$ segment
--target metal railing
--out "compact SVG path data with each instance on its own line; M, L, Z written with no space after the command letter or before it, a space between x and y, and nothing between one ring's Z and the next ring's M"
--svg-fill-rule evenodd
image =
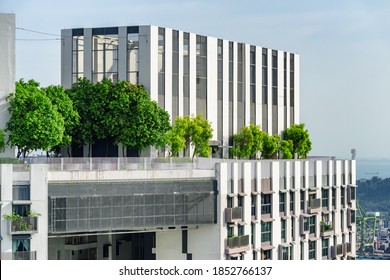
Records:
M19 252L1 252L0 255L0 259L3 260L36 260L36 251L21 251Z
M233 208L226 208L226 222L228 223L236 221L242 220L242 207L235 207Z
M38 229L38 217L21 217L21 219L19 220L11 221L11 234L15 234L29 232L36 232Z
M321 199L317 198L319 199L310 199L309 202L309 208L312 209L316 209L321 207Z
M249 235L243 235L241 236L231 237L227 239L227 248L237 248L244 247L249 245Z

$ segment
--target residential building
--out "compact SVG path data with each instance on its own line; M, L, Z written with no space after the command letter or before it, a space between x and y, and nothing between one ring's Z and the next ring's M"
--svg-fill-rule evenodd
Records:
M249 161L203 158L194 160L179 158L80 158L56 158L40 165L37 158L32 164L1 164L0 171L2 214L14 212L24 217L19 220L13 221L2 218L1 229L1 257L19 259L207 259L213 260L228 259L290 259L346 259L355 257L356 208L355 161L326 158L303 160L271 160ZM28 216L29 211L41 214Z

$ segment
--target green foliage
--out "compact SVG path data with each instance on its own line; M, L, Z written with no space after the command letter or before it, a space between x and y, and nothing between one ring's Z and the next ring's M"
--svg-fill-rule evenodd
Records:
M88 143L92 144L100 137L104 136L101 130L101 121L104 114L102 104L99 104L99 98L98 93L102 94L102 90L95 90L100 88L101 84L95 85L91 83L88 79L82 78L72 85L72 87L66 91L73 103L73 106L78 113L79 117L79 125L73 130L73 141L80 146L86 145Z
M185 148L189 148L191 146L194 148L193 157L196 156L209 157L211 153L210 141L212 137L213 130L209 121L203 118L202 114L195 117L194 116L176 117L175 123L172 128L167 135L167 143L170 148L170 152L172 156L176 155Z
M282 154L283 158L286 159L292 159L293 157L292 151L293 149L293 142L290 140L283 140L280 142L280 146L279 149Z
M41 149L47 151L63 142L64 129L64 119L61 114L53 104L50 99L43 90L39 89L39 83L33 80L25 82L22 79L16 83L16 89L15 93L11 93L7 98L10 103L9 111L10 115L10 119L7 123L6 131L9 132L9 145L18 147L18 157L22 154L24 158L27 153L33 150Z
M157 103L151 100L149 95L142 85L133 85L125 81L121 81L114 83L108 79L104 79L100 82L93 84L85 78L79 80L67 91L73 102L74 106L80 115L80 125L74 130L74 141L81 146L88 143L91 144L100 139L104 139L113 138L116 144L121 143L127 147L141 151L151 145L157 147L164 146L166 141L166 134L170 128L169 115L166 111L159 107Z
M297 154L299 159L300 158L306 158L307 154L311 151L312 147L312 145L309 134L307 129L304 128L304 124L295 124L284 130L283 135L283 139L289 141L287 140L291 140L293 144L293 146L291 151L292 155Z
M233 147L231 150L233 155L238 157L241 158L246 159L250 157L251 155L254 139L254 137L252 133L250 128L246 126L244 126L241 130L241 132L233 136Z
M3 152L5 149L6 148L5 135L4 131L1 128L0 130L0 152Z
M113 93L118 95L109 105L110 111L108 117L109 122L108 126L113 133L117 143L122 143L127 147L141 151L151 145L157 147L165 146L166 142L166 135L170 128L169 114L163 109L158 106L157 102L151 100L149 95L142 85L133 85L124 81L116 83Z
M212 150L210 146L210 141L213 135L213 130L209 121L205 119L204 118L202 114L197 115L194 119L193 117L192 126L192 141L194 148L193 158L196 155L203 157L209 157L212 151Z
M264 133L263 136L263 144L262 157L268 159L274 157L278 149L278 145L280 138L280 136L276 134L276 135L269 136L267 133Z
M3 214L4 219L11 220L12 222L19 221L22 219L22 216L18 214L14 213L8 214L10 213L7 213Z
M262 151L263 147L263 134L266 132L262 132L260 126L252 124L248 127L246 126L242 128L241 132L233 136L234 141L234 145L231 151L233 155L238 157L247 159L249 158L256 159L257 155Z
M64 132L62 142L57 145L61 147L66 147L70 145L72 141L72 136L76 127L78 126L79 122L79 116L77 111L73 107L73 103L69 96L66 94L65 89L61 86L56 86L52 85L41 89L45 94L51 101L52 105L55 106L56 110L61 114L64 120Z

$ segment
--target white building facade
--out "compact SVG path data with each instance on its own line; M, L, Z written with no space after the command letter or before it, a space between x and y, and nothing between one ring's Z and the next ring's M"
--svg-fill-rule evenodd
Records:
M125 80L143 85L155 101L170 114L172 122L177 116L196 115L201 114L211 122L214 133L214 139L224 146L232 145L232 136L251 123L258 125L270 134L278 134L293 123L299 123L299 55L292 53L231 41L155 26L138 26L70 29L62 30L62 84L69 88L78 78L85 77L94 83L106 77L114 80ZM228 157L227 148L223 156Z
M5 130L6 124L9 119L8 109L9 105L6 99L10 93L15 91L15 21L15 14L10 14L0 13L0 34L1 38L0 43L0 111L0 129ZM15 155L13 149L8 148L3 152L0 151L0 157L14 157Z
M129 160L124 158L112 159L85 158L77 162L71 158L53 159L47 164L0 164L1 200L1 213L17 213L23 216L22 220L11 221L2 216L1 229L1 259L163 259L207 259L211 260L240 259L251 260L255 259L292 260L354 259L356 251L356 184L355 161L324 158L305 160L281 160L243 161L216 159L200 159L192 161L141 158ZM41 215L28 216L30 211Z

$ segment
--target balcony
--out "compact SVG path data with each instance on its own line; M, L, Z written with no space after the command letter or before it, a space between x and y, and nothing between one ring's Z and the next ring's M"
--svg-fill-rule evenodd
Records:
M237 222L242 220L242 207L235 207L233 208L226 208L225 211L225 215L226 223L232 223Z
M11 229L10 233L13 234L29 234L36 233L38 230L38 217L21 217L20 219L16 220L10 221L11 225L10 229Z
M310 199L308 205L308 213L311 214L312 214L316 213L321 212L321 199Z
M22 251L18 252L1 252L0 257L1 260L36 260L36 251Z
M334 259L335 258L343 255L343 244L339 244L335 246L333 246L331 247L331 251L332 259Z
M239 236L227 238L227 247L225 251L226 254L233 254L245 251L247 251L250 249L249 242L250 244L249 239L250 241L249 235L241 235L243 236Z
M321 237L326 237L334 234L333 225L331 221L321 221L320 229L321 235Z

